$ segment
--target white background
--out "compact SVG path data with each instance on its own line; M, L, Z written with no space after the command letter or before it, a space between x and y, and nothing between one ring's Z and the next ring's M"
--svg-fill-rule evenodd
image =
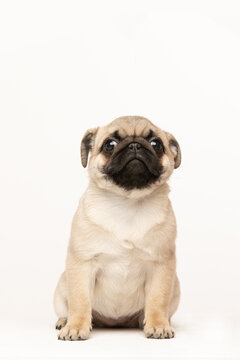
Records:
M72 357L125 358L176 358L193 359L240 358L240 289L239 253L240 249L239 211L240 157L240 2L224 1L104 1L0 1L0 147L1 151L0 224L1 245L0 254L0 358L68 359ZM181 145L183 157L182 165L175 172L170 182L172 190L171 196L178 223L177 254L179 275L182 287L181 305L173 320L176 331L176 339L157 341L146 339L139 330L94 330L90 340L85 342L59 342L54 327L56 319L52 304L53 294L59 275L63 271L72 217L80 197L87 185L87 171L80 166L79 148L81 137L87 128L105 124L122 115L140 115L148 117L160 127L173 133Z

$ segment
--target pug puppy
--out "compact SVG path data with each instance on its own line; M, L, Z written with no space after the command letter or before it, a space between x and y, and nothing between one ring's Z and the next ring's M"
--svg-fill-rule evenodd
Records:
M107 327L143 327L146 337L160 339L174 337L174 330L171 325L171 317L178 307L180 294L179 282L176 273L175 239L176 235L176 221L168 195L169 189L167 182L174 169L178 168L181 162L181 154L179 144L171 134L160 129L146 118L137 116L128 116L118 118L106 126L88 130L83 137L81 145L81 158L83 167L87 166L89 154L91 153L88 169L90 178L88 187L80 200L78 208L73 219L70 239L68 248L65 271L61 276L56 289L54 299L56 313L59 319L55 327L60 330L58 338L62 340L81 340L88 339L93 325Z

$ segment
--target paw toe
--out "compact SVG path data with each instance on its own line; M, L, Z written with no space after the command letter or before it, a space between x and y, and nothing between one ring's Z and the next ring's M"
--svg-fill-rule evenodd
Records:
M69 340L71 341L84 340L88 339L90 334L90 327L83 328L77 329L79 328L73 328L67 325L63 328L62 328L59 334L58 339L61 340Z
M144 329L145 336L148 338L161 339L168 339L173 338L175 334L174 330L170 326L162 327L157 327L145 326Z
M55 326L55 327L57 330L61 330L66 324L67 323L67 319L65 318L59 318Z

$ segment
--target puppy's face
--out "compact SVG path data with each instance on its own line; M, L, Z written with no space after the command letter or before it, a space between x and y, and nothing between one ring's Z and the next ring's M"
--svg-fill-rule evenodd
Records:
M108 125L100 128L92 129L87 131L82 141L81 150L82 164L86 168L89 151L91 151L91 157L89 163L89 171L91 179L101 188L108 189L118 193L123 191L128 194L139 192L143 194L151 192L158 186L166 181L172 173L173 169L179 167L181 160L181 155L179 146L175 138L170 134L161 130L145 118L134 116L127 116L116 119Z

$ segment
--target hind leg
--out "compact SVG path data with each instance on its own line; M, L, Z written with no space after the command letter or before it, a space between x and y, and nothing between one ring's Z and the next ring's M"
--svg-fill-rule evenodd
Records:
M65 326L67 322L68 310L67 297L66 280L65 273L63 273L60 278L57 285L54 295L54 305L55 311L59 319L58 320L56 324L56 329L59 330Z

